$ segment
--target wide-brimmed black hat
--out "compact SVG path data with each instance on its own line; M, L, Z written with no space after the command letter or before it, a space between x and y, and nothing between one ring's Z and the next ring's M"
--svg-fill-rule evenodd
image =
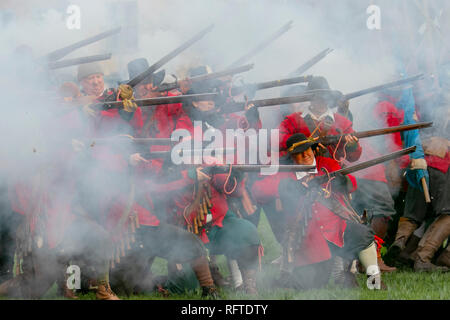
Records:
M130 80L137 76L148 69L150 67L148 62L146 58L139 58L129 62L127 66L128 71ZM165 77L165 70L161 70L161 71L154 73L143 80L142 83L148 83L152 82L154 86L159 86L164 79Z
M327 80L323 77L321 76L313 76L308 83L307 88L308 91L313 90L323 89L330 90L330 87Z
M286 142L287 151L289 155L303 152L309 148L312 147L313 149L317 146L317 142L311 139L309 139L302 133L296 133L289 137Z
M316 93L318 98L328 101L330 103L334 102L338 100L342 97L342 93L339 93L341 92L335 90L331 90L327 80L324 77L320 76L314 76L309 80L305 93Z

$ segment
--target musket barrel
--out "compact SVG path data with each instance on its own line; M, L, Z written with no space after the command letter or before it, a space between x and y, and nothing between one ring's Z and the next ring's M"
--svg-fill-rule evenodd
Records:
M51 62L48 64L48 68L51 69L57 69L77 65L94 62L98 61L102 61L111 59L112 53L107 53L109 54L105 54L95 55L83 57L71 59L57 61Z
M414 146L386 155L370 160L350 166L330 173L332 175L336 175L334 174L340 173L344 175L350 174L354 172L359 171L378 164L391 160L398 158L404 155L410 154L416 150L416 146Z
M118 137L114 137L112 138L93 138L86 140L90 145L101 144L110 144L125 143L143 145L168 145L177 143L177 141L173 141L169 138L138 138Z
M226 153L235 150L234 148L214 148L210 149L182 149L178 151L179 156L180 155L185 153L189 155L200 155L200 156L204 154L204 152L213 152L219 150ZM171 156L174 151L172 150L168 150L166 151L155 151L145 152L145 157L148 158L162 158ZM172 143L176 143L178 142L174 142Z
M219 94L215 93L207 93L205 94L200 94L184 95L174 96L162 97L143 99L139 99L133 100L137 105L143 107L147 107L167 104L182 103L190 101L212 100ZM107 109L114 108L118 108L123 106L123 101L114 101L110 102L101 102L94 104L94 107L99 106Z
M247 172L258 172L264 168L277 168L279 172L311 171L316 169L316 166L312 165L263 165L259 164L255 165L245 164L243 165L237 164L232 165L232 170ZM219 165L214 167L214 170L224 173L229 172L229 165Z
M211 73L210 74L202 75L186 79L189 81L194 83L197 82L205 81L222 77L241 73L246 72L250 70L254 67L254 64L250 64L242 66L228 69L223 71ZM175 83L165 84L161 85L158 89L159 92L168 91L179 88L179 84L180 83L176 82Z
M257 53L262 50L266 47L272 42L278 38L290 29L291 29L293 21L291 20L272 35L269 38L262 42L246 54L232 63L229 67L234 67L240 65L241 65L247 62Z
M355 135L358 138L362 138L375 136L393 133L406 131L425 128L433 126L433 122L425 122L423 123L411 124L392 127L380 129L371 130L356 132Z
M249 89L258 90L262 90L277 87L300 83L308 82L310 80L311 76L298 76L300 77L295 77L283 79L264 82L254 84L250 84L242 86L232 88L231 91L232 95L236 95L241 93Z
M350 134L358 138L364 138L382 135L412 130L425 128L433 126L433 122L425 122L423 123L411 124L407 125L403 125L392 127L377 129L364 131L354 132ZM346 135L338 135L324 136L318 140L321 144L326 145L332 144L338 142L341 137Z
M223 112L228 113L232 113L240 111L243 111L246 104L250 105L251 103L257 107L264 107L278 105L289 104L294 103L311 101L317 94L315 93L308 93L310 94L298 95L300 96L281 97L265 99L248 101L247 103L243 102L237 102L228 104L223 107Z
M148 69L127 82L132 88L159 69L161 67L192 45L199 40L205 35L211 31L214 27L213 23L180 46L171 52L149 67Z
M47 54L43 59L49 62L55 61L60 59L79 48L86 46L118 33L121 31L121 27L113 29L88 38L75 43L66 47L59 49Z
M419 80L424 78L424 74L419 74L414 76L385 84L357 91L352 93L346 94L344 96L344 100L347 100L355 98L360 96L390 88L403 85L411 82Z
M294 71L288 75L291 76L300 75L302 74L308 70L313 66L323 59L330 53L334 50L333 49L327 48L303 64Z

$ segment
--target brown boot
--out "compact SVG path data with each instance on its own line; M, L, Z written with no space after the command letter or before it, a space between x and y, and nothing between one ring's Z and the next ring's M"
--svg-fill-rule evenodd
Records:
M407 264L414 263L414 258L412 255L417 248L418 244L419 243L421 238L420 238L414 234L412 234L409 239L404 250L402 250L398 256L398 260L402 263Z
M57 282L58 283L60 292L64 298L71 299L78 299L79 297L75 295L75 294L74 290L69 289L67 285L68 275L69 274L65 274L62 280Z
M421 240L415 253L415 262L414 267L415 271L446 271L449 269L445 267L440 267L436 266L431 263L432 258L443 242L450 234L450 215L441 215L429 226Z
M386 261L390 264L395 263L400 252L405 249L406 244L412 233L417 229L418 225L412 221L407 218L401 217L398 223L398 227L394 242L389 249L385 257Z
M388 226L389 218L388 218L384 216L374 216L371 222L371 226L374 231L376 236L383 240L386 236L388 228ZM397 270L395 267L391 267L387 265L386 265L381 256L380 249L381 248L377 248L377 255L378 265L379 267L381 272L393 272Z
M436 261L436 264L440 266L445 266L449 268L450 268L450 245L447 245L447 248L441 253Z
M105 281L100 281L102 282L99 282L96 292L96 296L97 300L120 300L110 287L109 283Z
M209 264L211 275L216 286L221 287L228 287L230 286L230 282L226 281L225 279L220 272L218 265L217 265L215 260L212 256Z
M191 262L191 266L197 278L202 289L202 297L209 299L218 299L218 294L216 289L214 283L210 270L209 264L207 258L204 256L202 256L197 258Z
M74 291L68 288L67 285L64 285L63 292L63 296L68 299L79 299L79 298L74 292Z
M256 276L257 270L255 269L241 269L242 276L243 280L243 284L246 294L253 295L257 295L258 293L257 287L256 284Z
M385 264L380 254L378 252L377 258L377 262L381 272L386 272L386 273L398 271L396 267L391 267Z

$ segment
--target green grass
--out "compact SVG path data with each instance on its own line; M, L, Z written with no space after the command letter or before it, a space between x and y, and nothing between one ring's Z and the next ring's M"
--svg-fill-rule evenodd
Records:
M264 214L262 214L258 230L260 234L264 248L264 256L262 260L262 272L258 279L259 295L256 297L225 290L220 291L221 298L230 300L251 299L291 300L332 299L347 300L345 299L360 300L425 300L429 299L438 300L450 300L450 273L415 273L407 269L390 274L383 274L383 280L388 287L388 291L375 291L367 289L365 285L365 275L358 275L359 289L343 289L331 285L322 289L300 291L287 289L274 289L270 287L270 281L278 276L279 272L275 266L269 263L281 254L281 247L276 241ZM167 298L158 293L127 297L118 296L122 299L144 300L175 299L200 299L200 290L183 294L174 294ZM152 268L153 274L167 274L167 264L165 260L156 258ZM218 262L220 269L224 276L228 276L228 270L224 256L218 256ZM46 294L45 299L63 299L56 295L56 285ZM91 293L84 295L79 295L80 299L87 300L95 299L95 293Z

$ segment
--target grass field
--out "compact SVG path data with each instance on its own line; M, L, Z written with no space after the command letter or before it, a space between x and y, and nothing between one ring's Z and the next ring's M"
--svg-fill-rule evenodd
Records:
M221 298L230 300L249 299L283 300L336 299L343 300L347 299L362 300L425 300L429 299L450 300L450 273L415 273L407 269L390 274L383 274L383 280L388 287L388 291L375 291L365 288L365 275L358 275L358 279L361 289L343 289L331 285L322 289L300 291L284 289L272 289L269 284L270 280L278 275L278 269L269 263L279 256L282 249L276 241L264 215L263 214L258 229L262 239L265 254L262 260L262 268L264 276L258 279L259 296L255 297L230 291L220 291ZM130 296L118 296L122 299L146 300L151 299L200 299L200 291L188 292L184 294L174 294L167 298L158 293L148 295ZM151 270L156 274L167 274L167 264L164 260L156 258ZM219 256L218 260L222 273L226 276L228 272L224 257ZM55 295L55 286L46 295L45 299L62 299ZM80 299L95 299L94 293L80 295Z

